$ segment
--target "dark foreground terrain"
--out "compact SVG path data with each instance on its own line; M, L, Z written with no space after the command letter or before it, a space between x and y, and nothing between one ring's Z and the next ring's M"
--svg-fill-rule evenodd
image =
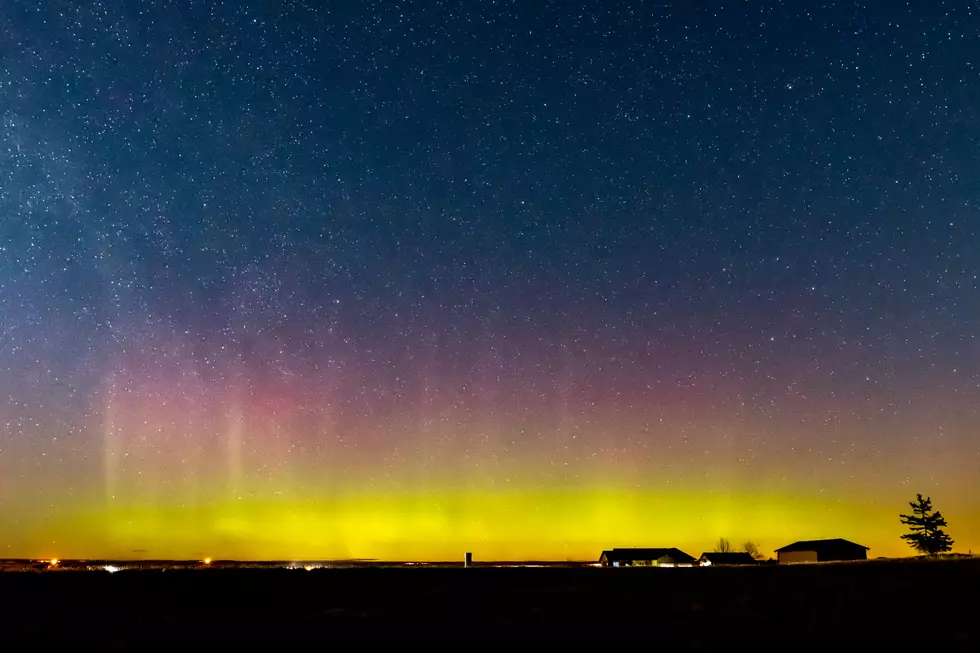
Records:
M385 642L406 650L416 645L459 650L507 647L522 651L531 644L604 650L636 638L630 649L702 650L749 646L754 650L918 650L942 644L944 651L980 651L980 559L933 562L873 562L848 564L676 569L519 568L382 568L297 570L281 569L233 569L125 571L117 573L71 571L0 573L0 603L3 607L1 648L8 650L343 650Z

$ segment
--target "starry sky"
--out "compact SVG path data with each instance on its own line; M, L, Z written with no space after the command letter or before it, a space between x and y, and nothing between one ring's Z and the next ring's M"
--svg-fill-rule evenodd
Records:
M871 547L870 555L906 555L898 514L921 491L945 514L958 550L980 550L980 49L980 16L970 2L711 2L167 0L9 0L0 17L0 556L300 559L362 557L393 559L592 559L611 546L677 546L696 556L720 537L760 542L764 553L798 539L844 537Z

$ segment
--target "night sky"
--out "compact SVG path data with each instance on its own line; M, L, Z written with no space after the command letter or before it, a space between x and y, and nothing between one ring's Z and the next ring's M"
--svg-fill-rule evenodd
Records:
M970 2L662 2L375 1L5 0L0 15L0 556L458 559L592 559L611 546L677 546L696 556L719 537L760 542L765 553L797 539L843 537L871 547L870 556L910 554L897 515L921 491L946 515L957 551L980 550L980 17Z

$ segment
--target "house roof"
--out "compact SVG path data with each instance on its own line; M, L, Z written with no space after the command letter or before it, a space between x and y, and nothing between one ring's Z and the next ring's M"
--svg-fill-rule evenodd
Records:
M615 549L603 551L603 554L609 562L620 561L645 560L659 560L667 557L669 562L682 563L691 563L695 562L695 558L676 548L613 548Z
M706 552L702 554L701 559L709 561L714 565L726 565L749 564L755 564L756 560L748 552Z
M785 552L808 551L815 551L839 548L859 548L867 550L870 548L841 538L834 539L799 541L775 550L776 553Z

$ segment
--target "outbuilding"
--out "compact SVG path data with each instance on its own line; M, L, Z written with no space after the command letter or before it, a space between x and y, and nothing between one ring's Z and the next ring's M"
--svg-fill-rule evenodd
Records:
M782 564L791 563L841 561L866 560L869 548L841 538L834 539L799 541L776 550L778 562Z
M699 560L700 566L733 565L751 565L758 563L748 552L704 552Z

